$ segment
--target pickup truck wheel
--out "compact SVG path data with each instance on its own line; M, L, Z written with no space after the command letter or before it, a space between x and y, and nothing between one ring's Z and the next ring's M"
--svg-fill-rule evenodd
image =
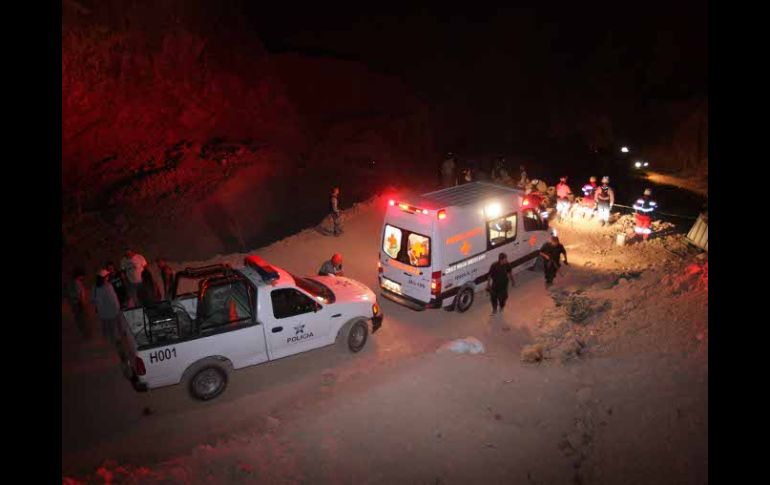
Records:
M367 323L361 320L357 320L351 325L346 336L347 346L351 352L356 353L360 351L365 345L368 338L368 327Z
M209 365L197 371L192 377L189 382L189 389L191 396L202 401L210 400L218 396L225 390L228 380L227 371L216 365Z
M457 294L455 304L456 311L460 313L467 311L471 306L474 300L474 290L471 288L464 288Z

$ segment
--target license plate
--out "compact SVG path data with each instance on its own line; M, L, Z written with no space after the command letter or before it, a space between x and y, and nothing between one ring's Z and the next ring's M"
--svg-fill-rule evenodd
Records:
M401 285L395 282L383 277L381 285L383 288L398 294L401 294Z

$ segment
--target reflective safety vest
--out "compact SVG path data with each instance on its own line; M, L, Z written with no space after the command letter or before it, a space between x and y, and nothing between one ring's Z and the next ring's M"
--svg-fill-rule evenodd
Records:
M589 182L582 187L582 191L585 197L591 197L596 189L597 185L594 183Z
M638 199L633 206L637 214L644 215L651 215L654 210L657 206L656 202L647 196L642 196L644 197Z

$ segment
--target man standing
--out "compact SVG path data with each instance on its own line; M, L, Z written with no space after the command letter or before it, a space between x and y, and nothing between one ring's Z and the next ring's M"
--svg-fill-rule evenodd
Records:
M556 236L552 236L550 240L543 245L540 250L540 255L543 259L544 264L545 282L546 288L553 284L553 280L560 266L560 256L564 255L564 263L568 266L566 249L564 247Z
M90 304L84 284L85 272L80 268L75 268L69 288L69 296L72 312L78 329L85 340L90 340L91 336L90 317L92 313L90 311Z
M588 215L593 216L593 212L595 208L596 204L595 197L595 192L597 187L596 180L596 176L591 176L588 183L582 187L583 196L580 204L582 208L582 215L584 219Z
M572 194L571 190L567 184L567 176L562 176L556 187L557 204L556 205L559 222L561 222L568 212L570 207L569 195Z
M455 172L456 164L454 156L450 151L442 164L441 170L442 180L442 187L447 188L455 185L456 181Z
M652 231L651 226L653 212L657 205L655 201L651 198L651 188L646 188L643 193L643 197L637 200L633 207L635 210L635 215L636 223L635 232L642 235L644 241L646 241Z
M334 276L342 276L344 275L342 267L342 263L343 261L342 257L339 253L335 253L331 258L331 259L324 262L319 270L318 275L321 276L333 275Z
M125 273L127 281L127 297L129 306L134 306L139 304L138 296L140 288L142 284L142 273L147 266L147 262L145 258L131 249L126 249L124 257L121 261L121 268Z
M340 213L338 200L339 192L339 187L334 187L330 196L330 213L333 224L332 232L335 237L338 237L342 232L340 220Z
M108 279L114 290L118 298L121 309L126 308L126 303L127 299L125 277L123 273L115 268L115 265L111 260L105 264L105 269L109 272Z
M487 291L489 292L492 306L492 315L496 314L499 307L501 314L503 310L508 297L508 284L515 285L510 266L505 253L500 253L498 257L498 261L492 264L489 271L487 281Z
M595 192L595 198L598 210L598 215L601 222L601 227L609 223L610 213L614 204L614 191L609 185L609 177L605 175L602 179L602 184Z
M101 321L102 335L109 343L114 344L116 340L118 320L120 313L120 304L117 296L109 280L110 273L105 269L101 269L97 274L95 286L92 290L91 298L96 310L98 316Z

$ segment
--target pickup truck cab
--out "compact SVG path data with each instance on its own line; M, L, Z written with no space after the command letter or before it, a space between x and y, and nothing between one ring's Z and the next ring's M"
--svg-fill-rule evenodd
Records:
M119 328L121 357L126 375L138 391L184 383L193 397L202 400L214 399L224 391L230 371L337 343L355 353L365 347L370 327L373 334L380 328L383 318L374 294L368 287L350 278L329 276L298 277L268 263L256 256L247 256L243 268L234 269L226 265L215 265L199 268L189 268L177 274L170 300L165 300L151 306L131 308L124 311ZM178 294L181 286L190 286L190 281L197 283L197 290Z

